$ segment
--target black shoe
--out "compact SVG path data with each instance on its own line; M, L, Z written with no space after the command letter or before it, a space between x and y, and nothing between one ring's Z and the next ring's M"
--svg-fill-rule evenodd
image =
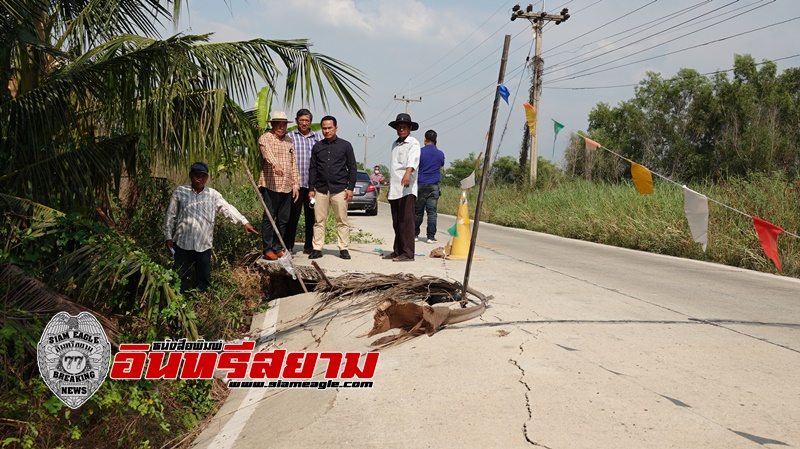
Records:
M313 250L314 249L305 249L304 247L303 252L303 254L311 254Z
M340 250L340 258L348 260L352 258L351 257L348 251L349 250Z
M323 255L321 251L317 250L313 250L309 256L309 259L314 259L321 258Z

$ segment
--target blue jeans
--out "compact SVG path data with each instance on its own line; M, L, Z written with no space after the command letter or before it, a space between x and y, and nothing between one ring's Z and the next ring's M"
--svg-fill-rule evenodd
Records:
M415 235L419 236L424 213L427 213L427 239L434 239L437 229L437 206L440 195L440 188L438 183L436 184L420 184L418 187L418 194L415 205Z

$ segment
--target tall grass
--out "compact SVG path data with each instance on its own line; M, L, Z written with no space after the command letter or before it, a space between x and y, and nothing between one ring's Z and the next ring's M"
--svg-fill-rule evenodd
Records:
M683 190L673 184L656 181L653 195L639 195L631 183L613 184L600 184L577 178L570 178L544 188L533 190L508 185L488 187L485 193L481 221L633 249L719 263L800 278L800 246L797 238L784 234L779 237L778 245L783 270L779 272L764 254L751 218L709 201L709 242L705 254L699 244L693 241L683 208ZM796 235L800 229L800 183L790 183L778 178L758 176L747 180L737 179L714 185L695 185L690 188L722 203L775 224ZM456 215L460 190L444 186L438 212ZM477 188L468 192L470 217L474 218Z

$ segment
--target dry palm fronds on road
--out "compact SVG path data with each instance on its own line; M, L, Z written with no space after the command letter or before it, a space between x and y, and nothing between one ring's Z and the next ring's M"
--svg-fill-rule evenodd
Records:
M485 310L488 297L469 288L468 292L480 299L480 305L464 309L454 309L444 306L431 307L431 304L461 301L462 284L431 276L418 277L404 273L389 275L374 273L352 273L340 276L332 280L330 286L322 283L318 284L316 289L320 294L321 302L314 314L339 301L350 300L357 306L353 313L359 316L374 310L374 326L367 336L372 336L393 329L401 329L398 334L380 338L371 345L385 347L394 345L423 334L431 335L444 325L462 322L480 316Z
M331 280L332 288L320 283L315 290L319 293L324 304L334 300L342 300L362 296L372 297L379 296L381 300L387 298L411 301L424 301L430 304L459 301L461 294L462 287L460 283L432 276L417 277L411 274L402 273L389 275L377 273L348 273Z

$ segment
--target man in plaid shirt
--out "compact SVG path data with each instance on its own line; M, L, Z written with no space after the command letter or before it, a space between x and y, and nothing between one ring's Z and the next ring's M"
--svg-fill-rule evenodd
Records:
M270 125L270 131L262 135L259 139L259 145L262 161L262 170L258 184L265 203L278 229L277 235L265 213L262 224L262 241L265 259L275 260L283 256L284 252L278 235L282 236L286 234L287 225L289 221L292 204L298 200L300 179L292 140L286 134L288 122L286 114L281 111L276 111L271 114ZM292 242L285 242L290 250L294 243L292 238Z
M289 220L284 238L285 243L290 250L293 248L296 237L300 215L304 212L304 223L305 237L303 253L311 254L313 247L313 229L315 218L314 209L310 206L309 191L309 167L312 149L315 143L323 139L319 134L311 130L312 114L308 109L303 108L297 111L295 121L298 128L288 133L294 144L300 180L299 199L292 206Z

